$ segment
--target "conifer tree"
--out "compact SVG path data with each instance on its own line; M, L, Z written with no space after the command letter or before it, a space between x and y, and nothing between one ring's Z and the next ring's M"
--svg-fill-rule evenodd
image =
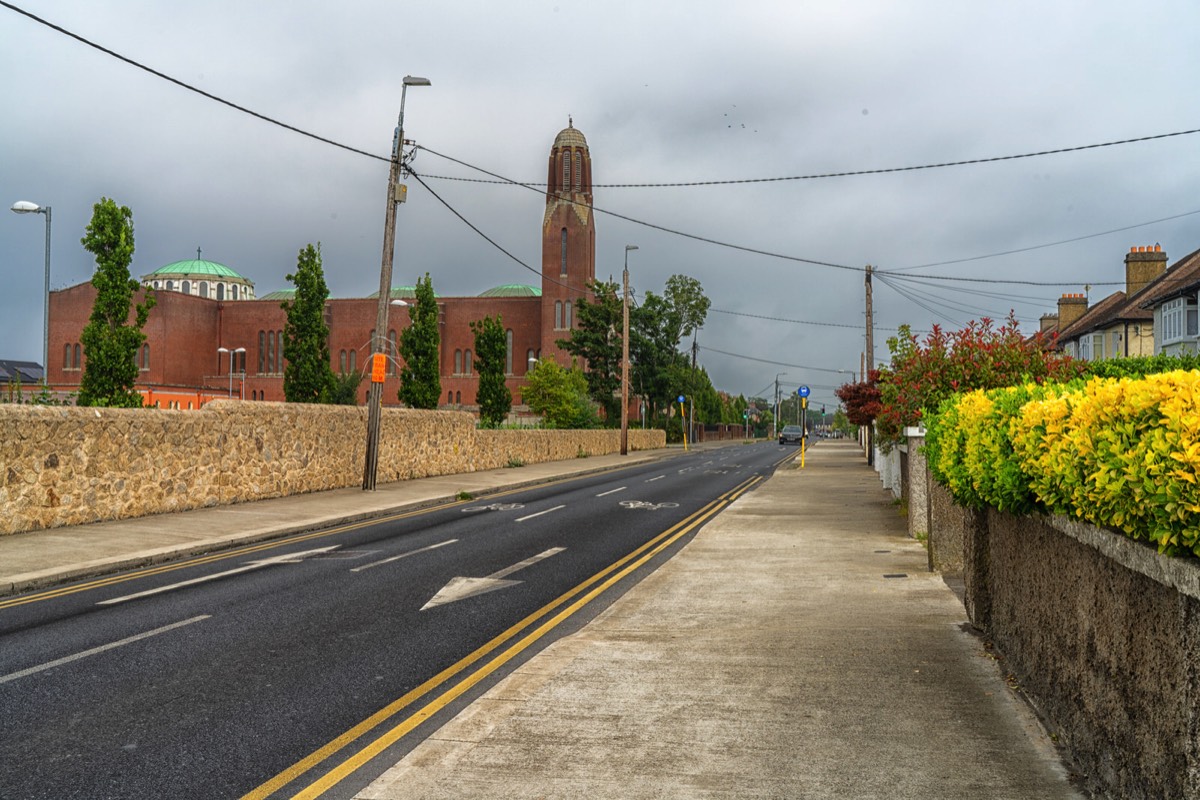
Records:
M400 376L399 400L413 408L437 409L441 394L439 353L440 337L438 330L438 308L430 276L427 272L424 279L418 279L415 289L415 302L409 306L411 325L401 333L399 348L403 363Z
M139 407L144 403L134 387L139 371L137 356L146 336L142 331L154 302L153 294L147 289L144 301L136 305L135 324L128 324L134 294L141 285L130 276L129 268L134 250L132 212L128 207L116 205L116 201L103 197L94 206L92 218L81 241L84 248L95 256L97 266L91 282L98 292L89 322L81 334L85 362L77 403L82 406Z
M487 316L476 322L471 322L470 327L474 335L475 358L474 362L478 372L477 402L480 409L480 417L483 427L496 428L504 422L511 408L511 393L505 383L508 351L506 335L499 315L494 317Z
M323 274L320 244L315 247L311 243L299 252L296 272L285 277L297 287L294 298L281 304L287 315L283 333L283 356L286 362L284 373L284 395L288 402L311 403L330 402L335 384L328 345L329 329L324 317L324 309L329 293Z

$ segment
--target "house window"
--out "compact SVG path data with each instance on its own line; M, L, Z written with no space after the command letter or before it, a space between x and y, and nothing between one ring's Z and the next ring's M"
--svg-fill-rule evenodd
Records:
M506 363L505 372L509 375L513 374L513 365L512 361L513 345L513 331L510 329L506 329Z
M184 280L181 285L181 292L185 294L190 294L191 285L190 281Z
M1100 361L1106 358L1105 343L1105 338L1103 333L1096 333L1091 335L1092 343L1092 360Z
M1183 338L1185 329L1186 309L1186 299L1181 297L1164 303L1161 307L1161 321L1163 343L1169 343Z

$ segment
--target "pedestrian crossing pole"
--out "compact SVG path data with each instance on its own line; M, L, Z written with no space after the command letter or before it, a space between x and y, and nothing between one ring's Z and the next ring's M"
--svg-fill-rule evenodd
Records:
M802 427L801 452L801 468L805 468L805 463L807 436L808 431L807 424L807 397L801 397Z

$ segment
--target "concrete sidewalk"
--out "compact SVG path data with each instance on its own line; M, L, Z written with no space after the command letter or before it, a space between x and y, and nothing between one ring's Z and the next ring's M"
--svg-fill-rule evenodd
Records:
M938 577L927 572L924 548L905 534L905 522L854 445L828 442L810 451L804 471L786 466L703 528L689 545L579 632L553 644L477 700L357 796L362 800L434 798L1021 798L1077 798L1056 753L1027 708L1003 680L1003 669L967 629L963 607Z
M351 488L282 497L254 502L0 536L0 596L42 588L66 581L100 575L297 533L325 528L453 500L463 491L478 496L617 468L680 454L679 447L661 450L632 452L626 456L610 455L381 484L372 492ZM709 448L733 443L723 442L698 447Z

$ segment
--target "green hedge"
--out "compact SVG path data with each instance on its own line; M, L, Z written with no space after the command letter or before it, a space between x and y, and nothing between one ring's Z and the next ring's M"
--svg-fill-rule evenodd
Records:
M1135 359L1112 365L1111 369L1146 377L1099 377L1067 384L1023 386L962 394L949 399L927 423L926 450L931 472L964 507L992 506L1017 515L1042 511L1081 519L1156 543L1162 553L1200 552L1200 369L1153 373L1153 368L1179 360Z

